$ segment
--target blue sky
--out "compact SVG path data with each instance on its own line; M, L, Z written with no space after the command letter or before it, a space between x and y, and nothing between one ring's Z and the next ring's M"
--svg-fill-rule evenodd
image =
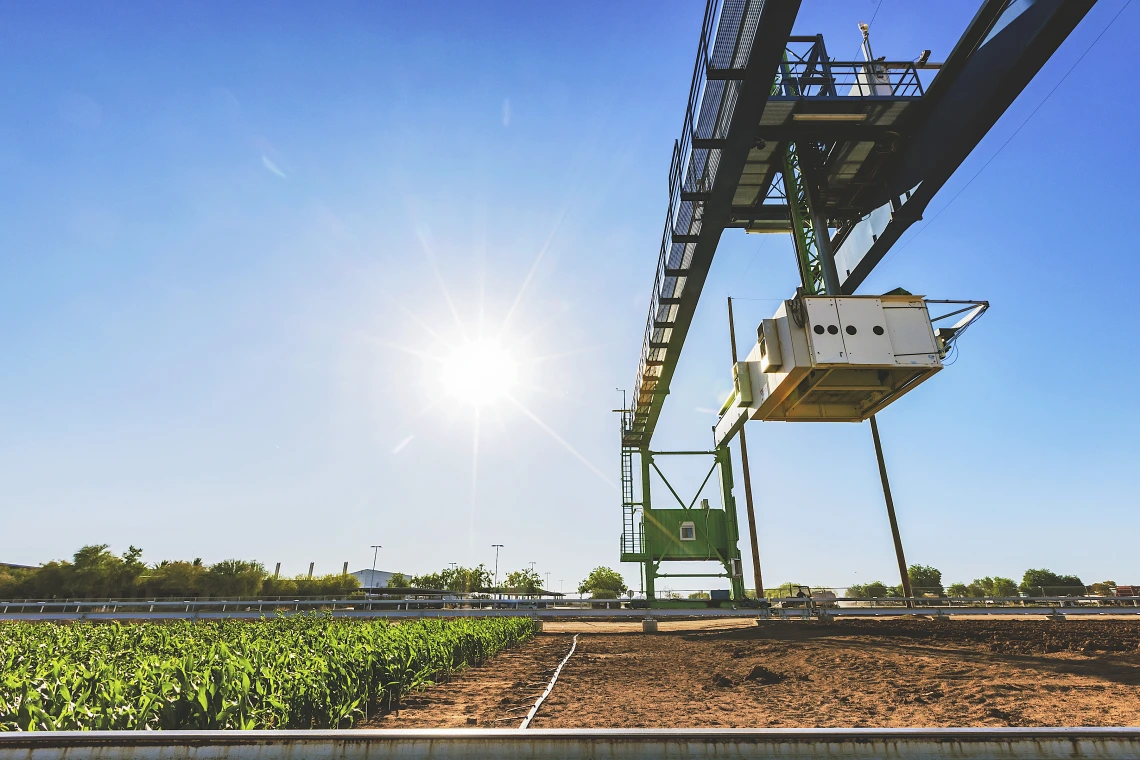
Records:
M570 588L596 564L616 565L620 516L616 407L634 375L663 221L670 152L681 125L704 4L173 4L44 2L0 5L0 265L0 555L0 561L35 563L68 555L84 542L143 546L146 557L255 558L291 573L371 565L370 544L382 543L381 568L418 572L458 563L493 563L492 543L503 543L502 568L535 567ZM933 202L928 213L864 285L869 294L901 286L933 297L990 299L993 309L962 341L959 362L879 416L907 555L957 581L1045 566L1087 579L1140 582L1136 553L1137 376L1133 183L1140 161L1128 145L1137 116L1138 71L1123 64L1140 27L1140 7L1128 7L1072 74L954 203L942 210L1050 92L1123 4L1101 0ZM765 578L836 586L896 575L867 425L750 425ZM703 447L729 381L724 298L785 299L797 282L787 237L725 234L654 444L662 449ZM875 53L908 60L927 47L941 60L975 10L971 3L805 2L796 33L824 33L835 58L857 53L857 22L871 20ZM441 357L479 333L499 336L521 365L517 402L500 401L475 414L441 392ZM738 324L750 325L774 311L775 300L738 301Z

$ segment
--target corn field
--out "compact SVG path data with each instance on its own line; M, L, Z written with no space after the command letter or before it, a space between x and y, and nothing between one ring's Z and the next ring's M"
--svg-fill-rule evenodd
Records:
M122 624L81 623L65 625L34 623L0 623L0 730L229 729L346 727L379 711L398 709L403 696L467 666L480 664L501 650L533 636L536 624L526 617L403 622L336 620L326 616L298 616L253 622L227 621Z

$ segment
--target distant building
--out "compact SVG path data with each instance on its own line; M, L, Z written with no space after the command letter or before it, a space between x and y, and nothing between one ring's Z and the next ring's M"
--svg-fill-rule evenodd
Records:
M364 569L349 573L360 582L361 588L370 589L386 587L390 578L394 575L394 572L368 569Z

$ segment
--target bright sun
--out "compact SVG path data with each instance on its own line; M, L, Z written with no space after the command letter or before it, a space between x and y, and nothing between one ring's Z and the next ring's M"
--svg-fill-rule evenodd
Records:
M441 378L446 394L454 400L476 407L489 405L509 395L518 383L518 364L498 340L480 337L467 341L452 349L445 362Z

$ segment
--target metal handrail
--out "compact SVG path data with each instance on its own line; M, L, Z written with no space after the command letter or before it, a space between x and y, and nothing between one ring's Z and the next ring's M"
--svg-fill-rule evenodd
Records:
M771 96L773 100L808 98L883 98L887 99L920 98L924 93L916 65L912 62L902 62L830 61L825 68L813 62L789 60L782 65L776 89ZM890 87L890 95L880 94L877 90L881 87Z
M449 609L523 608L541 605L568 608L587 606L601 602L629 602L629 599L610 600L568 596L537 596L508 599L482 595L457 593L446 595L411 595L382 599L375 596L333 599L131 600L0 600L0 614L18 614L56 612L69 614L150 612L173 610L188 612L220 611L273 612L284 610L299 611L303 609L317 611L344 609L356 610L391 609L411 606ZM1082 596L992 597L844 597L796 596L768 598L768 602L786 604L835 604L840 602L892 607L904 605L909 601L925 608L1000 607L1015 608L1140 605L1140 596Z
M749 58L761 6L760 2L723 4L722 0L708 0L680 139L675 141L669 176L667 215L659 251L649 311L631 404L634 419L651 408L656 387L645 388L651 355L662 350L649 346L654 340L656 325L662 315L661 297L676 298L676 282L668 286L670 292L663 296L667 269L683 268L686 244L672 242L673 234L692 235L700 232L703 201L681 201L682 192L702 193L711 189L719 163L719 148L693 148L694 139L721 139L725 137L735 105L735 89L740 85L738 80L708 79L709 68L740 70ZM623 437L633 432L632 426L623 431Z
M524 596L517 598L504 598L491 595L458 593L442 595L407 595L400 597L380 598L376 596L330 599L233 599L189 600L0 600L0 614L19 614L56 612L69 614L151 612L178 610L185 612L226 611L264 612L270 614L280 611L316 611L394 609L408 606L419 607L462 608L529 607L537 604L566 606L587 605L603 600L582 597L550 596Z

